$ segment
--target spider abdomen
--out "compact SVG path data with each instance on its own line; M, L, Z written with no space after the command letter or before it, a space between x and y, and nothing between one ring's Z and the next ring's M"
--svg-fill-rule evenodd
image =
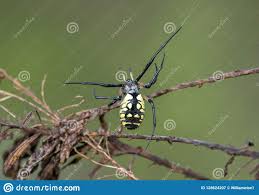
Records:
M130 94L130 93L126 95L121 103L120 116L120 120L123 126L127 128L128 129L135 129L139 127L139 126L142 122L144 118L144 109L145 109L144 105L144 101L142 96L141 95L141 94L136 93Z

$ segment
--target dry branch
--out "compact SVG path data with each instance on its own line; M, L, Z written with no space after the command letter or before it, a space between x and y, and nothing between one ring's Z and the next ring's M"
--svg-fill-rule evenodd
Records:
M186 168L174 162L170 162L169 160L165 159L163 159L157 156L150 153L151 152L146 151L141 148L135 148L116 139L113 138L115 137L110 137L111 144L116 148L114 156L115 155L116 156L128 154L134 154L142 157L153 162L154 164L158 165L163 166L170 169L173 172L177 173L182 174L187 177L190 178L201 180L207 180L210 178L201 175L190 168Z
M170 88L163 89L153 93L147 96L149 98L157 98L163 95L188 88L195 87L201 87L205 84L209 84L214 83L220 81L226 80L231 78L235 78L248 75L258 74L259 72L259 67L257 68L242 70L237 70L225 73L223 73L223 78L225 79L218 80L216 79L212 76L208 78L177 84L177 85ZM93 120L97 117L102 115L120 106L120 105L119 101L117 103L111 106L105 105L98 108L94 108L86 110L81 111L74 114L69 115L68 118L73 118L77 120L86 120L88 121Z
M248 75L257 74L259 73L259 68L252 68L254 69L241 70L237 70L225 73L222 73L222 78L218 80L212 76L206 79L202 79L188 82L177 84L176 86L169 88L160 90L149 95L148 97L152 98L156 98L166 94L169 93L171 93L180 90L192 87L201 87L205 84L209 84L224 80Z
M127 138L131 140L137 140L135 139L144 140L164 141L165 141L171 144L172 143L179 143L190 144L196 146L200 146L208 148L212 150L219 150L226 153L230 155L239 156L243 156L253 158L259 158L259 152L253 151L248 148L237 148L233 146L229 146L215 143L213 143L201 140L186 138L182 137L168 136L151 136L147 135L129 134L118 134L116 135L110 135L109 137L123 138ZM93 135L98 136L100 136L99 135L94 133ZM104 135L102 134L101 134L102 137Z
M38 179L57 179L61 171L60 166L76 155L80 155L79 157L87 159L98 165L92 172L93 176L102 167L111 167L123 170L130 179L137 179L132 171L127 170L115 161L113 157L127 154L140 156L154 163L154 164L168 168L172 172L184 175L186 177L196 179L209 179L209 177L204 176L191 169L155 155L138 147L133 147L118 140L123 138L130 139L164 141L171 143L179 143L208 148L208 149L221 151L233 157L227 162L226 169L233 161L234 157L243 156L250 158L251 160L258 159L259 152L251 150L251 147L240 148L228 145L224 145L200 140L180 137L164 136L156 136L120 134L111 135L107 122L104 119L105 114L120 106L119 102L111 106L106 105L96 108L85 110L62 117L58 114L67 109L80 106L83 100L77 104L66 106L57 111L52 111L46 102L44 90L46 81L46 76L44 77L41 87L41 98L39 98L28 88L24 86L16 79L11 76L5 71L0 69L0 79L10 81L14 86L18 93L14 94L4 90L0 90L0 100L1 104L14 98L24 103L29 104L32 108L37 110L47 116L47 124L40 123L29 126L23 122L20 124L14 124L7 121L0 120L0 140L7 139L9 131L16 129L21 130L26 135L21 139L17 140L5 159L4 169L7 170L11 164L15 166L14 172L9 174L13 176L17 175L18 180L21 176L17 170L25 168L29 171L29 175L35 171L38 166L39 170ZM210 78L182 83L170 88L160 90L149 95L148 98L156 98L166 94L192 87L200 87L204 85L219 81L213 77L208 77ZM225 73L222 73L223 80L259 73L259 68L244 70L238 70ZM100 119L100 127L98 131L92 131L87 129L87 125L91 120ZM34 147L28 148L33 139L37 141ZM96 156L100 156L102 161L98 162L92 158ZM90 157L85 154L91 150L94 156ZM25 167L20 164L22 159L26 160ZM81 151L80 148L88 148L87 151ZM16 95L22 91L23 96ZM29 157L25 153L31 153ZM258 173L256 173L256 178L258 178ZM76 160L75 163L80 160Z

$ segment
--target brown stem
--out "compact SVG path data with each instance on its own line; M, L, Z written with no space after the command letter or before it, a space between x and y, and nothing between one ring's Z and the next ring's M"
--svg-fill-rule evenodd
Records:
M213 143L201 140L186 138L182 137L164 136L151 136L147 135L129 134L120 134L116 135L110 135L110 137L122 138L146 140L163 141L165 141L171 143L177 142L179 143L190 144L196 146L202 146L208 148L212 150L219 150L224 152L230 155L240 156L244 156L252 158L259 158L259 152L254 151L250 150L247 148L237 148L233 146L224 145L215 143Z
M218 80L212 76L208 78L177 84L177 85L170 88L160 90L151 94L146 97L150 98L156 98L169 93L188 88L197 86L200 87L204 85L205 84L216 83L214 82L222 81L227 79L234 78L247 75L258 74L259 72L259 67L250 69L242 70L237 70L224 73L222 71L221 77L222 79ZM93 120L97 117L102 115L120 106L120 102L118 102L113 105L109 107L109 106L105 105L98 108L94 108L78 112L69 116L68 118L73 118L79 120L89 120L87 121Z
M152 154L147 151L142 149L143 148L136 148L124 143L123 143L115 138L116 137L110 137L109 140L113 146L117 149L117 153L115 149L114 155L117 156L127 154L135 154L151 161L155 164L168 168L174 172L178 173L190 178L201 180L208 180L210 179L206 177L201 175L190 168L186 168L180 165L170 161L166 159L163 159L157 156Z
M176 85L176 86L169 88L160 90L149 95L148 97L153 98L159 97L168 93L174 92L180 90L192 87L196 87L196 86L200 87L204 85L205 84L213 83L224 80L232 78L234 78L242 76L254 74L258 74L259 72L259 67L257 68L250 69L244 70L237 70L229 72L223 73L220 75L222 79L217 80L217 79L212 76L206 79L202 79L188 82L181 83Z

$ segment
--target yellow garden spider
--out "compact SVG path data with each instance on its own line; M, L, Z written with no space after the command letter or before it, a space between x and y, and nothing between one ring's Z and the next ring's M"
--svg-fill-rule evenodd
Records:
M181 27L171 35L160 47L154 54L148 62L143 70L136 79L133 79L132 72L130 72L131 79L125 80L125 83L121 84L104 83L98 82L67 82L64 84L72 84L91 85L95 85L105 87L121 87L122 95L117 96L113 97L97 96L96 95L94 90L94 97L97 99L110 99L113 101L108 105L110 106L118 101L122 100L121 105L120 114L120 118L121 124L125 127L130 130L138 128L144 118L144 100L142 96L139 92L140 87L139 82L149 68L151 66L158 55L179 31L180 31ZM149 88L156 83L158 76L160 72L163 67L165 57L164 53L159 69L155 62L155 72L153 77L150 82L149 82L142 87ZM153 100L149 98L148 101L152 107L153 119L153 128L152 132L151 137L154 136L156 128L156 111L155 106ZM146 148L149 146L149 142Z

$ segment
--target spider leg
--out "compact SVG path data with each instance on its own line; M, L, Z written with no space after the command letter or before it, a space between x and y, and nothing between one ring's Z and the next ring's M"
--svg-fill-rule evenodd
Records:
M156 70L154 75L151 81L143 86L145 87L143 88L149 88L154 84L155 84L159 75L159 74L163 67L165 56L165 55L164 53L162 61L159 68L158 68L156 64L155 63Z
M180 26L168 39L164 42L154 54L151 58L146 65L144 69L136 79L136 81L139 81L143 76L152 64L156 58L157 56L165 47L176 34L181 30L182 26Z
M97 96L95 92L95 89L93 89L93 95L95 98L96 99L110 99L113 101L107 105L110 106L117 102L117 101L121 100L122 96L121 95L119 96Z
M121 98L121 96L97 96L96 93L95 89L93 89L93 95L95 98L96 99L109 99L113 100Z
M124 85L122 84L116 84L108 83L94 82L65 82L65 84L74 84L89 85L95 85L105 87L121 87Z
M152 138L148 140L148 143L145 149L146 151L149 146L152 140L153 135L154 136L156 128L156 111L155 106L153 100L149 98L148 101L150 104L152 108L153 120L153 127L151 137ZM129 164L129 170L132 170L132 167L136 159L136 154L134 154Z
M112 102L108 104L109 107L116 103L116 102L121 100L121 96L117 96L118 98L113 100Z
M152 108L153 120L153 127L151 136L150 140L149 140L147 145L145 149L146 151L149 146L152 140L153 135L154 136L156 129L156 109L154 103L152 99L148 99L148 101L150 104Z

